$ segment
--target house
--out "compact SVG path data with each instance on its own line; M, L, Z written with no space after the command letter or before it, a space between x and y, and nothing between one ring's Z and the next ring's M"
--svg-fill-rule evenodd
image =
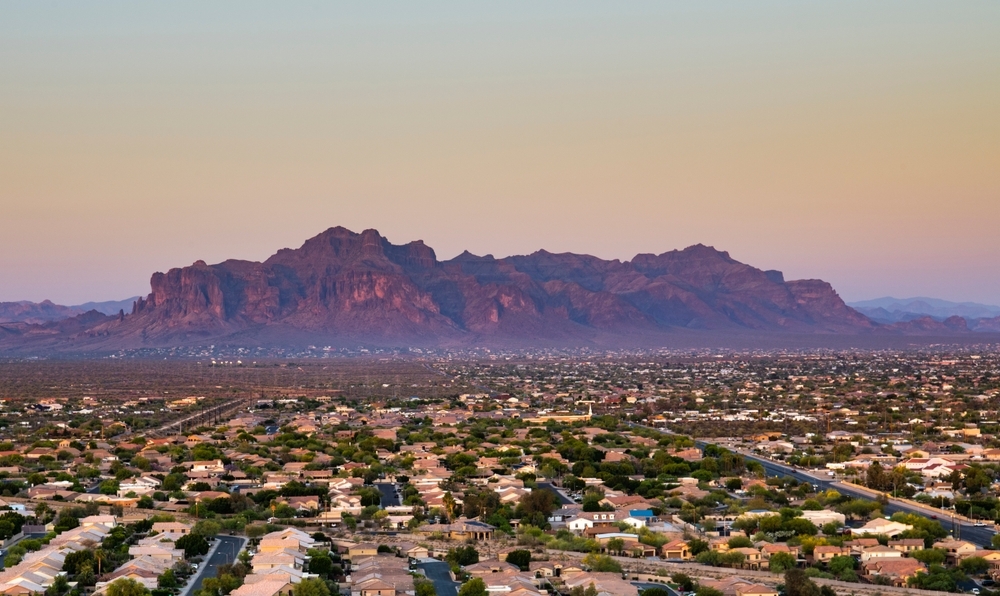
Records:
M972 556L979 548L972 543L962 540L947 539L934 543L933 548L945 551L946 555L946 559L949 564L954 565L963 559Z
M431 534L439 532L454 540L490 540L494 538L496 527L481 521L460 519L453 523L449 524L431 524L419 527L418 532L422 534Z
M230 596L292 596L294 589L293 584L286 579L279 577L271 578L244 584L230 593Z
M899 558L903 556L903 552L895 548L888 546L877 545L877 546L868 547L863 550L860 558L862 563L870 561L874 559L891 558Z
M921 571L926 571L925 565L915 559L907 557L897 558L876 558L862 565L863 574L870 579L877 577L887 578L893 586L905 586L909 578Z
M995 575L1000 569L1000 551L992 550L981 550L976 552L971 556L977 557L981 557L990 563L990 569L991 575Z
M638 589L627 581L623 580L620 573L586 572L570 573L568 569L564 569L562 575L568 592L577 586L586 589L593 584L599 595L606 594L610 596L638 596Z
M743 567L756 570L760 568L763 561L763 557L759 549L748 547L739 547L741 548L731 549L730 552L738 552L744 555Z
M192 527L191 525L178 522L157 522L152 525L151 531L160 534L166 533L183 535L189 533Z
M816 510L814 511L803 511L801 517L811 522L818 527L822 526L829 523L836 523L842 526L846 524L846 516L836 511L822 510Z
M918 550L922 550L926 547L923 539L915 538L910 539L902 539L890 541L888 542L888 546L896 549L904 553L912 552Z
M348 557L352 559L352 560L357 557L376 556L378 553L378 545L374 543L360 543L349 546L348 550Z
M172 543L166 543L163 545L150 545L148 546L136 545L129 547L128 552L130 556L137 558L144 558L164 564L164 568L170 567L175 563L184 560L184 551L180 549L174 549Z
M597 526L614 526L619 515L617 512L607 512L601 511L599 512L581 512L574 518L568 521L566 525L571 530L577 532L582 532L589 528L593 528Z
M881 518L877 518L870 521L860 528L851 529L852 536L873 536L884 535L890 538L894 538L902 533L913 529L913 526Z
M698 583L702 586L713 588L719 591L725 596L778 596L778 590L738 577L730 577L725 579L715 580L704 580Z
M412 560L424 559L429 557L429 549L423 546L410 544L411 543L399 543L397 546L401 554Z
M687 560L691 558L690 546L685 541L678 539L664 544L661 548L661 552L664 559L674 559Z
M799 555L799 546L790 546L784 543L766 543L761 548L762 559L769 564L769 561L772 556L779 553L785 553L790 555L797 559Z
M494 559L490 560L481 561L477 563L465 566L464 570L471 575L476 576L483 576L493 574L511 572L516 573L520 571L520 567L504 561Z
M635 517L631 515L621 520L623 522L631 527L638 529L647 526L647 522L649 518L643 518Z
M827 563L836 556L851 556L851 549L846 546L822 545L814 547L813 553L813 561ZM878 544L876 540L876 545Z
M226 470L221 460L209 460L207 461L195 461L186 463L185 465L189 466L191 472L204 472L222 474Z

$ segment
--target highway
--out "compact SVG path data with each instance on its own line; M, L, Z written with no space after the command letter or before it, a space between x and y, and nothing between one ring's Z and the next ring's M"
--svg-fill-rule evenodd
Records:
M822 477L756 456L741 451L740 453L746 459L758 462L762 465L769 476L790 476L801 482L808 482L824 490L833 489L841 493L862 498L871 499L871 495L831 479ZM990 527L977 527L972 524L955 520L953 529L949 512L943 510L937 516L939 521L946 530L953 531L953 535L981 546L989 546L995 531ZM891 498L884 512L889 515L900 511L919 515L925 517L929 517L927 511ZM699 441L699 447L703 447L704 443Z
M826 477L816 475L745 452L730 449L748 460L760 463L768 476L789 476L801 482L808 482L824 490L833 489L843 494L868 499L872 499L869 494ZM990 546L993 537L996 533L992 526L978 527L957 519L953 522L948 511L941 511L936 516L945 529L951 531L954 536L976 544L981 547ZM927 517L932 516L925 510L891 498L884 512L889 515L901 511ZM664 429L629 423L630 426L635 426L667 434L677 434ZM703 450L709 443L696 439L695 445Z

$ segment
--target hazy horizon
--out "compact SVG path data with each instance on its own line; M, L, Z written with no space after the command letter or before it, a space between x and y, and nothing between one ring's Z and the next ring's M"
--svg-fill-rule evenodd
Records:
M280 248L295 247L328 227L375 228L397 245L421 238L445 260L464 250L501 257L543 249L621 259L704 243L758 268L782 270L787 279L824 278L849 302L888 296L923 296L1000 305L1000 299L1000 50L1000 3L885 2L709 4L557 2L538 5L255 3L87 4L52 2L0 6L0 204L5 225L0 240L0 301L29 300L73 304L147 294L150 274L202 260L265 259Z

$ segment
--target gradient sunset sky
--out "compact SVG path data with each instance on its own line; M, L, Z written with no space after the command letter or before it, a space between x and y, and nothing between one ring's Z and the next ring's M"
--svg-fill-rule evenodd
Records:
M445 259L464 251L502 256L544 249L624 259L704 242L762 269L782 269L788 278L825 278L848 300L895 295L1000 303L1000 1L978 2L351 2L160 2L7 2L0 11L0 300L52 300L65 304L146 294L150 274L203 259L211 263L230 258L261 260L335 225L378 229L396 244L422 238Z

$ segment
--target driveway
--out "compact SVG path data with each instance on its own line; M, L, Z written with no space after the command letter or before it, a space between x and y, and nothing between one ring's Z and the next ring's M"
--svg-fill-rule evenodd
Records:
M218 536L216 543L200 565L198 571L194 577L181 592L179 596L186 596L200 589L203 579L217 577L217 566L233 563L246 541L246 538L231 536Z
M430 562L426 560L417 564L418 567L424 570L426 577L433 583L438 596L457 596L459 584L451 579L450 568L447 563L440 561L436 561Z

